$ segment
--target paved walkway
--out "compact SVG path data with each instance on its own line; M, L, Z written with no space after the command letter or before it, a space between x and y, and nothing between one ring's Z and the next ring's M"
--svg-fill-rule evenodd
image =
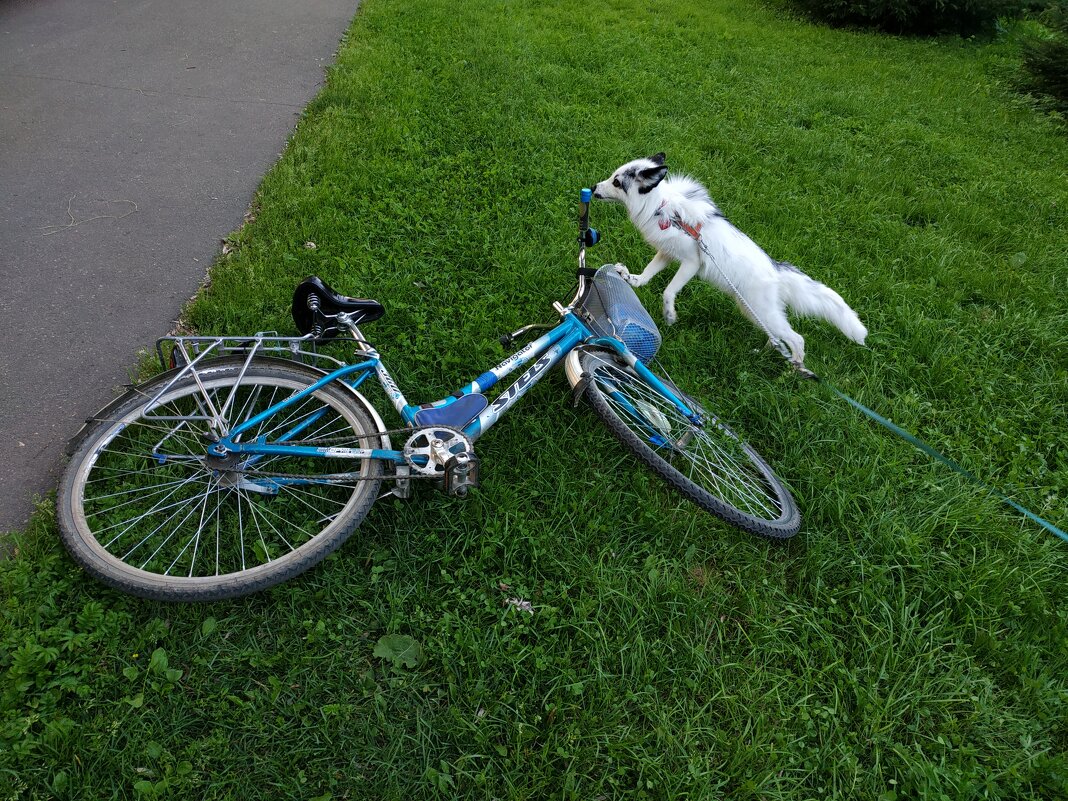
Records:
M32 511L32 497L55 488L65 442L125 382L138 350L169 331L184 302L195 293L224 236L239 225L256 186L280 153L299 113L314 94L356 9L356 0L3 0L0 4L0 454L0 532L22 526Z

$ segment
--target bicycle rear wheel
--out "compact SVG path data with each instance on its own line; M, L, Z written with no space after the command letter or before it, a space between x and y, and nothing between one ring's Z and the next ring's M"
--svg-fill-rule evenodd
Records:
M83 435L60 482L57 508L62 540L75 559L95 577L121 590L143 597L165 600L213 600L239 596L278 584L316 564L340 545L362 521L377 496L384 469L379 461L283 456L234 456L224 460L207 458L206 448L214 440L205 415L211 406L223 412L227 431L313 384L322 374L296 363L268 359L254 361L242 375L243 359L220 359L197 366L196 377L187 374L167 387L178 371L166 373L134 389L105 409ZM377 427L346 388L329 383L298 403L265 420L242 436L242 441L298 439L305 442L353 447L380 447Z
M721 421L687 395L679 393L681 398L704 418L704 425L696 425L628 366L620 363L608 352L588 351L579 357L583 372L589 381L585 392L594 410L621 442L671 487L707 511L748 532L773 539L785 539L794 536L800 528L800 515L792 496L762 457Z

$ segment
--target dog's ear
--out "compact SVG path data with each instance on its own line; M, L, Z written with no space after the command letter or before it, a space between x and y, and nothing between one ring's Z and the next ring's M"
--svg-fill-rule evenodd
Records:
M639 189L639 194L645 194L653 190L665 177L668 171L666 166L660 165L641 170L637 173L640 182Z
M649 160L656 164L660 166L664 166L666 159L665 152L660 152L655 155L651 156Z

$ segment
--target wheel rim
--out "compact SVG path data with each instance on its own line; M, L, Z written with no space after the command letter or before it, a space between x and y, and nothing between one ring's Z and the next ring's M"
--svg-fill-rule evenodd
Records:
M698 427L669 402L630 370L609 362L599 361L593 370L596 385L613 413L639 440L691 482L736 510L758 520L774 522L782 519L786 510L777 493L754 462L754 456L748 446L714 416L699 408L695 409L704 417L704 426ZM687 397L688 405L697 405Z
M244 420L308 386L296 379L274 376L246 376L232 399L233 375L204 379L203 390L190 382L167 392L147 415L142 406L121 417L103 433L77 473L73 494L75 523L99 558L150 581L165 578L212 583L229 576L277 570L296 558L315 538L334 535L344 526L350 512L375 491L374 481L357 480L372 477L372 462L276 456L223 460L208 460L209 426L207 420L168 420L202 414L208 396L217 409L227 408L226 422ZM242 435L241 440L275 439L294 429L299 440L366 448L355 434L370 434L351 409L326 392L318 392ZM320 476L313 484L292 484L271 474L303 474Z

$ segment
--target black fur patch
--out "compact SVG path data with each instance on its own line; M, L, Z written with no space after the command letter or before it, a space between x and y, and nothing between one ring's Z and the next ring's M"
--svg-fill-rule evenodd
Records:
M639 194L645 194L651 191L667 176L667 168L661 165L641 170L638 174L642 184L639 188Z

